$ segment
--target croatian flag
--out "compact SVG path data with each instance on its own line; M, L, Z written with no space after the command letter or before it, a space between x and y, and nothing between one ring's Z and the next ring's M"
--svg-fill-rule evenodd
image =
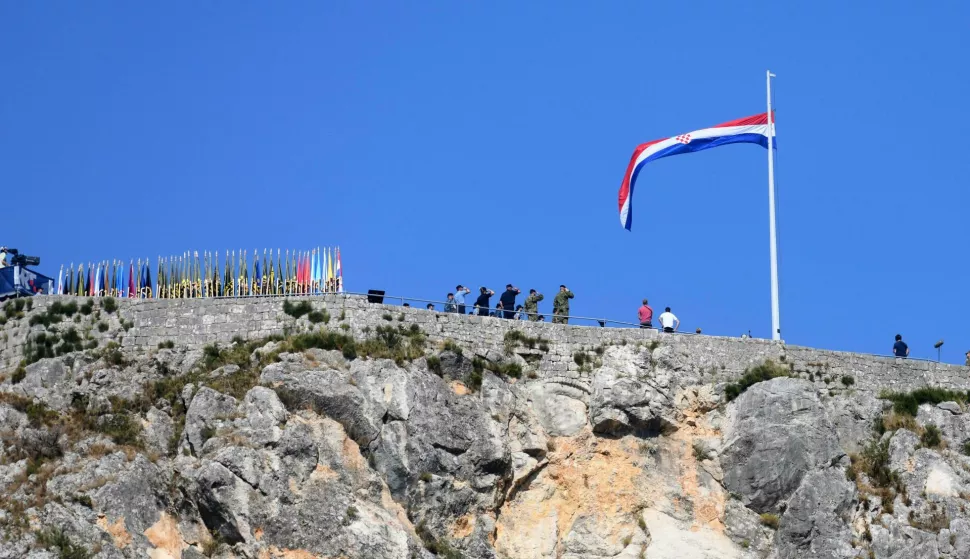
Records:
M755 143L767 148L769 130L767 112L673 137L648 142L637 146L632 156L619 190L619 209L621 225L630 231L632 225L632 200L635 183L640 172L646 163L668 156L699 151L723 145L735 143ZM774 113L772 114L771 137L775 147Z

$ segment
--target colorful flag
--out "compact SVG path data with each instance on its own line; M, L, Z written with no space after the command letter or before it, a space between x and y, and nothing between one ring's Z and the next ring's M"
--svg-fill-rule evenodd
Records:
M310 292L315 292L315 289L318 284L318 277L317 277L319 265L318 259L318 255L316 249L313 249L311 253L310 266L310 276L309 280Z
M132 260L131 262L130 260L128 276L127 297L131 298L135 298L136 294L135 273Z
M199 290L200 290L199 297L207 297L210 290L209 285L210 280L208 252L203 250L202 257L202 263L201 280Z
M166 297L167 288L165 282L165 277L166 273L165 266L165 260L159 255L157 262L157 271L155 279L156 285L156 289L154 295L155 299L161 299Z
M201 291L202 287L201 283L201 266L198 251L194 251L192 266L193 266L192 275L190 279L192 286L192 297L197 298L201 296Z
M256 295L260 294L262 289L263 269L258 257L258 249L254 249L254 256L252 294Z
M212 289L210 293L211 298L220 296L222 292L221 287L219 264L218 257L218 251L213 252L213 259L211 273L211 285Z
M185 251L180 259L180 298L188 298L191 294L191 289L190 280L191 274L189 268L190 264L189 253Z
M243 250L240 255L241 267L241 274L238 281L240 289L240 296L245 296L249 294L249 278L247 258L247 251Z
M267 293L271 295L277 295L276 275L275 270L272 251L270 248L269 252L268 269L267 267L268 280Z
M277 253L276 262L276 295L283 295L285 292L285 282L282 267L281 253L281 249L278 249Z
M146 257L142 277L141 296L144 298L152 298L153 291L152 293L153 286L149 262Z
M769 134L774 138L775 134L773 117L770 132L768 122L768 113L763 113L673 137L647 142L636 147L631 158L621 184L618 200L621 225L630 231L632 225L632 201L633 191L638 175L646 163L668 156L699 151L733 143L755 143L767 148Z
M336 263L337 285L337 291L343 293L343 281L341 259L340 250L338 246L337 250Z
M302 254L302 262L303 266L302 271L302 277L301 279L303 288L301 293L305 294L309 292L310 282L310 275L311 277L310 268L310 254L305 251Z
M223 280L223 296L232 296L233 290L233 284L231 272L231 268L229 251L227 249L226 254L225 268Z
M261 283L260 294L268 294L267 286L271 284L268 277L270 276L272 271L272 266L270 261L268 268L267 266L267 257L266 250L264 247L262 266L263 281ZM271 250L270 252L270 260L271 258Z

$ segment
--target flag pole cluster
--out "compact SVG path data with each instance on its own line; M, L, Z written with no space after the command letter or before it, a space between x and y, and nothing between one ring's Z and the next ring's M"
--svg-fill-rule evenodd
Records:
M226 251L221 261L219 252L198 251L186 252L180 256L158 257L154 264L148 259L130 260L127 265L121 260L104 261L60 267L55 294L82 296L109 296L127 298L172 299L188 298L305 295L344 292L343 273L340 248L320 247L306 251L263 250L262 254L257 250Z

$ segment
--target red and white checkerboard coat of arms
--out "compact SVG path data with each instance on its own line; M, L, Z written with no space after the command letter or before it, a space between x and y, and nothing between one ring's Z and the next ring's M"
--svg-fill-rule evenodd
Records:
M680 135L676 136L675 140L683 144L688 144L691 140L691 138L690 134L682 134L684 135Z

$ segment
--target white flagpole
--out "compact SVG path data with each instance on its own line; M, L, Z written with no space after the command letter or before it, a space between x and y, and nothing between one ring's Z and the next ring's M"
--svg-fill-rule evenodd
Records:
M768 151L769 201L770 250L772 333L772 340L781 340L777 254L777 244L775 198L773 140L774 126L771 99L771 78L776 76L769 71L766 71L767 97Z

